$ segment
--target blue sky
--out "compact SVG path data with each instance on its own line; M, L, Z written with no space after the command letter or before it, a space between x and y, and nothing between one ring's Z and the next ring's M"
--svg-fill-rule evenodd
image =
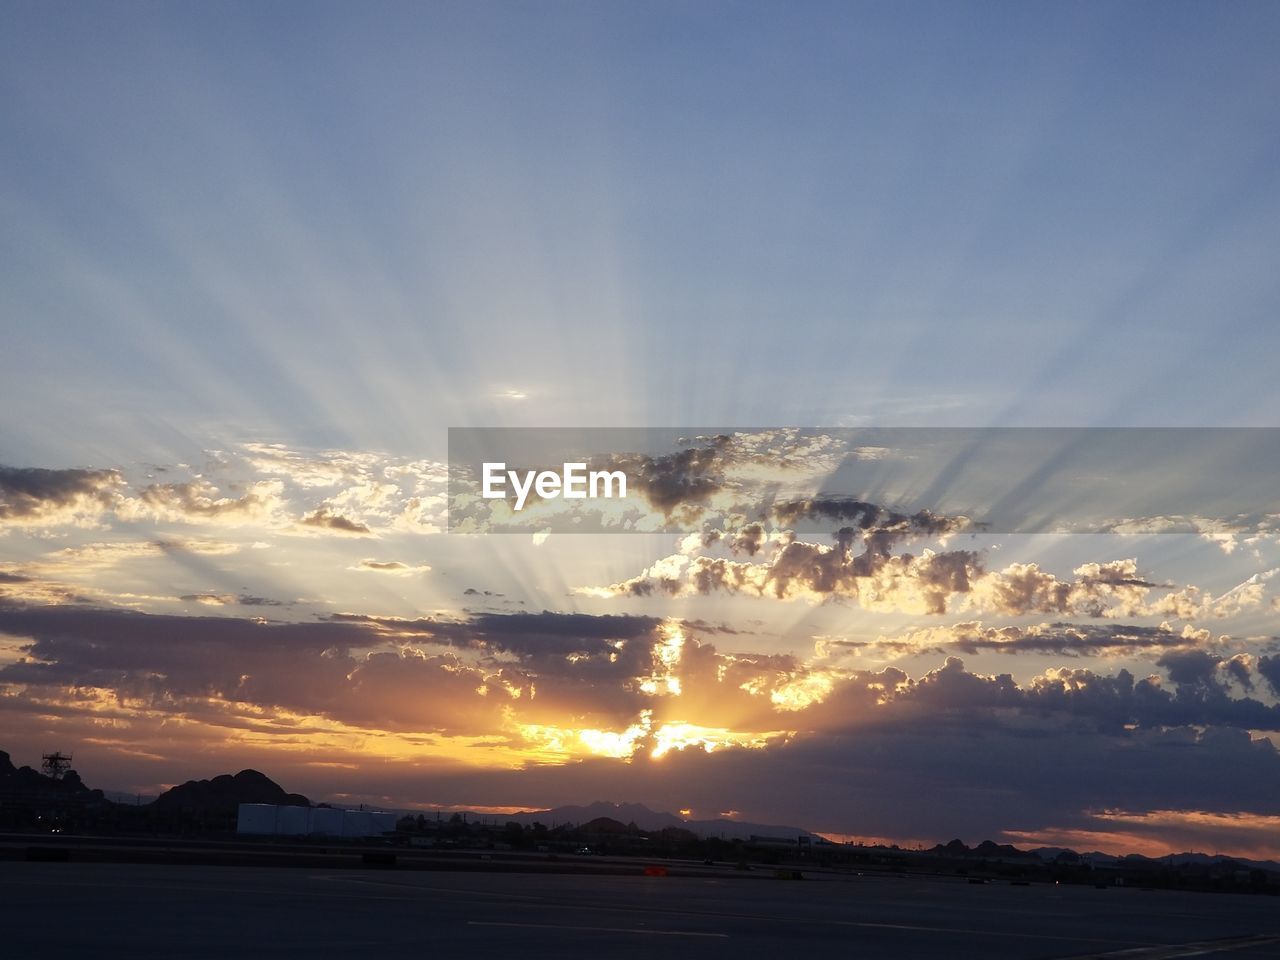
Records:
M182 435L268 431L284 440L423 449L450 423L832 423L861 416L888 423L1270 424L1277 246L1276 10L1269 4L325 5L112 6L12 4L3 52L4 312L11 330L2 373L19 396L44 395L42 404L11 406L4 425L20 452L76 460L48 438L53 432L126 458L155 442L154 414ZM539 399L536 405L494 401L508 388Z
M940 627L912 593L899 606L805 589L781 604L719 592L627 593L703 562L669 538L452 538L443 533L442 465L448 426L1278 426L1280 191L1280 8L1271 3L349 3L87 4L8 2L0 42L0 485L0 627L0 686L20 710L22 746L85 733L71 699L33 677L97 684L103 677L44 635L46 620L93 607L106 638L129 615L184 618L309 623L337 613L374 619L343 649L371 675L401 631L377 619L427 617L472 624L470 645L563 691L567 717L591 683L557 673L487 618L519 612L639 617L659 671L678 622L729 625L688 643L774 672L743 681L782 712L762 719L726 693L724 710L768 743L720 753L747 773L801 700L829 733L838 701L851 711L908 642L904 715L957 682L971 692L1006 669L1033 700L1067 667L1162 677L1167 689L1275 703L1262 658L1275 655L1275 525L1177 534L987 543L973 589L957 590ZM422 799L418 772L472 756L459 738L493 733L461 700L462 732L383 691L400 715L378 716L352 691L318 704L276 678L244 695L343 752L367 733L385 745L384 795ZM473 804L588 800L594 781L554 749L553 723L535 710L489 768L535 754L565 762L564 782L459 780L453 795ZM1153 630L1176 608L1187 616L1127 647L1043 646L1016 661L959 626L979 614L1024 631L1061 617ZM189 745L163 739L155 704L130 701L132 733L101 744L103 786L154 787ZM244 750L312 790L337 790L289 751L190 707L209 764ZM1166 832L1207 810L1274 817L1261 793L1145 798L1135 785L1133 817ZM1109 798L1083 797L1019 821L955 812L972 829L1098 831L1088 812ZM1075 598L1057 608L1000 594L1033 561ZM704 777L668 775L653 804L719 803ZM946 820L895 820L891 802L869 819L878 835L912 837L948 829ZM1103 576L1147 583L1104 616L1082 599ZM1142 715L1164 735L1214 723L1168 712ZM616 734L643 725L588 707L582 715ZM1258 783L1280 782L1280 761L1255 751ZM955 644L968 645L970 674L942 673ZM422 643L432 658L458 637L438 625ZM1227 727L1273 738L1236 706ZM205 688L174 666L174 698ZM398 737L452 738L435 755ZM1199 673L1183 668L1189 652L1219 658ZM822 809L820 826L843 832L839 810ZM758 803L759 819L806 815ZM150 682L94 695L143 697Z

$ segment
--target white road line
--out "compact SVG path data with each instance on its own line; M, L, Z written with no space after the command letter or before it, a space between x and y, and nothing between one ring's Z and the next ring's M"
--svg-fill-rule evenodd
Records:
M552 924L544 924L490 921L468 921L467 926L522 928L572 931L579 932L592 932L691 937L728 939L728 935L723 933L708 932L606 927Z
M464 888L436 888L356 877L316 876L311 879L341 880L354 883L382 884L437 893L456 894L464 897L485 896L507 900L513 899L535 901L549 909L560 909L574 911L698 917L771 923L798 923L811 926L831 926L970 936L983 936L1000 939L1019 939L1089 944L1126 944L1149 948L1156 946L1149 941L1131 939L1124 937L1089 937L1077 935L938 926L918 924L847 920L825 917L802 917L782 915L751 914L711 909L694 909L653 905L639 906L621 903L566 902L542 897L473 892Z
M1212 955L1280 943L1280 935L1253 935L1249 936L1209 941L1202 941L1090 954L1067 959L1069 960L1174 960L1180 958Z
M444 888L409 882L376 879L364 877L353 877L337 875L311 875L306 879L342 883L390 887L408 891L452 895L465 898L481 898L485 897L505 901L517 901L544 902L547 898L533 895L471 890L463 887L452 887Z

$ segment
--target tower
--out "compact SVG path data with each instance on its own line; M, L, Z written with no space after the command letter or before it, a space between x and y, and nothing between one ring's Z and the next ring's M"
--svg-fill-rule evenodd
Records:
M68 755L64 755L59 752L42 755L42 769L45 775L55 780L60 780L71 767L72 757Z

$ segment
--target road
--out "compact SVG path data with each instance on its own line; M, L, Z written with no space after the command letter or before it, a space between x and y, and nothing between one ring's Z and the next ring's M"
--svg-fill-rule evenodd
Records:
M741 958L831 954L864 958L1093 958L1119 952L1127 960L1224 956L1248 960L1280 957L1280 903L1275 898L1082 887L986 885L913 877L782 880L767 876L655 877L280 868L0 862L0 955L17 958L105 957L154 958L396 958L517 956L521 958Z

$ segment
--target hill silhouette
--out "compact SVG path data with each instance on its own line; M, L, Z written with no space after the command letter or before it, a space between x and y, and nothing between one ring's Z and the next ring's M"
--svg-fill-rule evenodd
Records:
M102 791L89 789L73 769L57 780L27 766L15 767L8 753L0 749L0 803L62 805L104 802Z
M160 813L190 813L235 815L240 803L258 803L288 806L311 806L310 800L304 796L287 792L267 776L256 770L246 769L234 775L224 774L208 780L190 780L163 793L152 802L151 807Z
M954 857L971 857L989 859L1011 859L1035 857L1035 853L1021 850L1009 844L998 844L990 840L984 840L976 847L971 848L958 839L954 839L946 844L938 844L928 852L936 855Z

